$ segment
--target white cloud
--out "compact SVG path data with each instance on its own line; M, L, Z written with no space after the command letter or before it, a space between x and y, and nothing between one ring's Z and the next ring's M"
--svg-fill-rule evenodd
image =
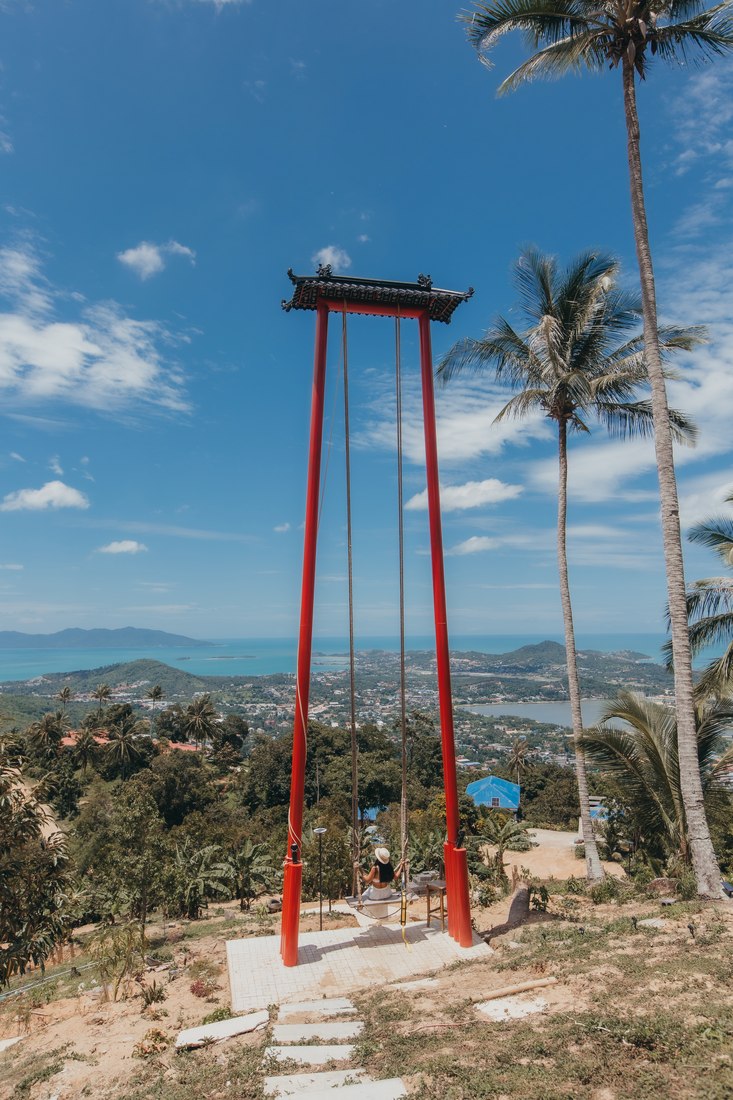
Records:
M501 540L485 536L473 536L456 545L446 552L450 555L465 555L482 552L498 548L501 544Z
M10 458L18 462L25 463L26 459L23 456L16 452L10 452Z
M0 505L0 511L41 510L67 508L85 509L89 507L89 500L83 493L59 481L52 481L47 483L41 489L21 489L6 495Z
M674 123L671 133L679 150L675 161L677 174L685 174L696 161L705 158L714 158L717 166L725 160L733 164L733 143L730 139L730 124L733 119L733 66L724 63L690 76L683 91L675 94L672 109Z
M351 258L345 250L339 246L335 245L329 245L320 249L313 254L310 261L317 267L319 265L330 265L334 273L346 270L351 267Z
M117 254L118 260L133 270L143 281L164 270L167 256L177 255L189 259L192 265L195 265L196 253L190 248L172 239L165 244L157 244L143 240L138 245Z
M368 243L370 240L370 235L363 233L357 237L358 243Z
M189 408L182 394L182 379L179 369L165 360L160 346L175 344L173 335L156 322L132 320L116 303L80 304L80 319L60 321L54 316L57 300L68 310L70 295L54 291L43 274L38 256L30 246L0 249L0 296L8 299L11 307L0 313L0 390L6 414L12 415L12 404L46 401L67 402L109 412L122 410L133 404L183 411Z
M21 571L25 568L22 564L12 563L5 563L0 565L0 570L15 571Z
M123 540L119 541L114 541L104 546L98 548L98 552L109 554L135 554L146 551L148 549L146 545L140 542L133 540Z
M727 500L733 493L733 479L729 471L722 470L691 478L681 479L679 487L680 519L683 528L687 528L710 517L731 510Z
M284 533L288 532L291 528L291 524L288 522L274 526L273 530L278 533Z
M513 499L522 493L522 486L506 484L493 477L479 482L469 481L462 485L448 486L441 486L440 493L441 511L446 512L469 509ZM409 499L404 507L408 510L426 510L428 506L428 495L426 489Z
M57 477L62 477L64 473L63 469L61 466L60 461L58 456L52 456L49 462L49 467L53 473L57 475Z
M182 527L168 524L131 521L105 520L100 521L93 520L85 522L85 526L101 528L111 528L128 533L143 534L151 534L197 540L249 542L254 540L254 536L244 533L222 532L210 530Z
M467 377L438 388L436 395L436 412L439 458L441 464L460 463L489 454L500 454L508 444L527 446L535 440L549 438L550 430L546 416L534 414L521 421L509 417L495 424L495 417L506 403L510 395L487 378ZM406 378L403 387L403 449L406 459L418 465L424 465L425 451L422 400L419 381ZM396 428L392 382L377 397L372 406L372 419L366 428L354 433L354 443L369 448L395 449Z

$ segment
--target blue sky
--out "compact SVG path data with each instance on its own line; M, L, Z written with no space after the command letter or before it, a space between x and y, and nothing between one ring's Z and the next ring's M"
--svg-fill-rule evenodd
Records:
M521 56L516 41L501 46L493 73L480 66L456 18L459 5L443 0L375 0L356 9L342 0L63 0L1 0L0 5L0 626L41 633L69 626L151 626L203 637L294 634L297 625L314 316L280 311L289 267L308 273L324 257L343 273L406 280L428 271L439 286L477 291L448 326L433 326L435 357L461 336L477 334L515 302L510 267L527 242L566 259L590 246L618 255L630 286L635 279L619 73L539 84L497 101L497 81ZM670 397L700 424L700 444L678 455L684 524L719 511L730 488L733 404L730 216L733 181L733 67L724 63L698 70L656 68L639 94L649 213L662 314L672 321L709 324L711 343L683 361ZM544 420L491 427L506 396L488 381L471 379L437 393L450 628L457 633L560 632L554 552L556 466L552 432ZM610 442L600 433L575 443L571 460L571 576L579 632L663 629L664 583L651 444ZM395 630L397 585L392 323L358 317L350 326L357 631L365 636ZM346 633L342 422L337 388L338 333L332 324L326 434L331 443L320 540L316 632ZM404 324L408 630L427 633L432 615L414 324ZM689 579L718 571L708 552L688 547Z

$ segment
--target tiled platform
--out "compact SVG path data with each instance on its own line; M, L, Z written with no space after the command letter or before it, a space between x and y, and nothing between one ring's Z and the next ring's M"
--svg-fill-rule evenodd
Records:
M302 932L299 941L299 966L284 967L279 956L279 936L257 937L233 940L227 943L232 1012L247 1012L290 1001L347 995L359 989L415 978L447 966L459 959L489 958L493 951L477 936L471 948L461 948L445 933L418 923L406 925L407 949L399 925L373 925L368 928L347 928L321 932Z

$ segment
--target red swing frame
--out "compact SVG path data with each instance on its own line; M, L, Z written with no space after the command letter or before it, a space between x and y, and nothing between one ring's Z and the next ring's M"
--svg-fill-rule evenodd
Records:
M446 838L444 849L449 935L463 947L471 947L473 940L470 913L466 849L461 845L447 621L430 322L435 319L448 323L456 306L471 297L473 289L465 293L433 289L431 279L422 275L416 284L335 277L327 266L313 276L288 275L296 288L291 302L283 302L283 309L314 309L317 313L311 413L300 618L287 853L285 858L280 953L285 966L297 966L302 874L302 831L312 639L328 327L329 312L387 316L418 320L435 627L443 773L446 804Z

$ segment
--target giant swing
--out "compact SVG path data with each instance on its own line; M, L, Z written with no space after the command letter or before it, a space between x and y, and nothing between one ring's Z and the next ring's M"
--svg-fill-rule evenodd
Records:
M330 266L320 266L315 276L288 275L294 288L291 300L282 302L283 308L316 311L316 324L303 561L287 853L285 861L280 953L285 966L297 966L302 872L302 830L312 648L312 640L329 313L341 314L344 401L351 699L352 775L352 837L358 846L358 764L356 746L354 639L349 421L347 314L394 317L397 434L400 600L400 646L402 742L401 854L404 863L407 843L405 724L405 635L403 555L401 321L414 318L418 321L434 610L442 756L446 810L444 858L449 934L464 948L472 945L466 850L462 844L459 817L444 574L430 323L434 321L449 323L455 308L473 294L434 288L429 277L420 275L416 283L351 278L332 274ZM402 893L404 918L406 881L405 873ZM359 892L355 870L354 894ZM355 869L359 849L353 853Z

